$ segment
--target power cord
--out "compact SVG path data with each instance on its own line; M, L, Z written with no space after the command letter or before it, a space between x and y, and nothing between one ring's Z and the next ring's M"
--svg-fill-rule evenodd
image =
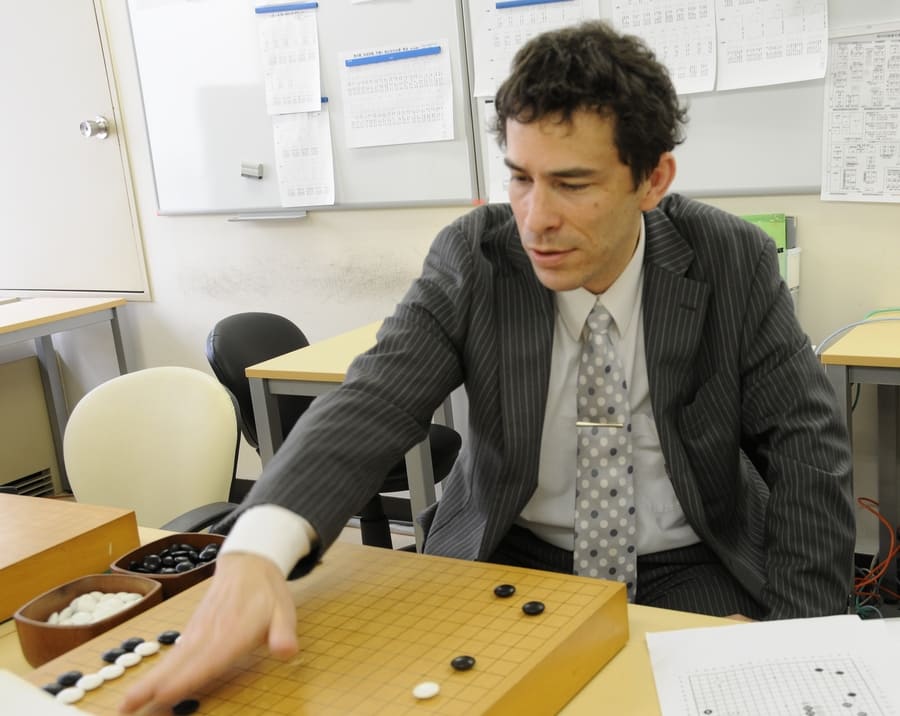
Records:
M878 556L873 556L872 562L868 568L857 568L854 583L854 591L857 614L862 618L872 618L872 611L882 616L876 605L882 604L884 595L900 600L900 594L883 584L883 579L892 561L900 557L900 547L897 543L896 536L896 527L890 524L886 518L877 510L878 502L866 497L859 497L856 503L875 516L882 525L887 528L890 535L890 544L886 556L880 561L876 562Z

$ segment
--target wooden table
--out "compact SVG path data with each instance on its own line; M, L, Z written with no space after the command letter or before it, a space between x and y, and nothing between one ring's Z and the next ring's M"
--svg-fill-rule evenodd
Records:
M660 713L650 659L645 637L650 632L733 624L730 620L707 616L634 605L627 605L629 635L625 646L559 711L562 716L592 716L599 713L620 714L651 715ZM0 625L0 668L6 668L22 676L33 673L19 651L14 629L8 622ZM423 559L409 554L388 552L375 548L337 543L334 551L372 551L372 558L392 558L397 561ZM123 633L134 631L137 627L127 626L150 617L150 611L117 628ZM174 605L168 611L180 619L184 617ZM527 691L535 686L529 682L516 686ZM497 565L478 565L478 569L495 570ZM534 573L552 579L559 579L558 575L547 573ZM527 580L517 574L521 587L526 587ZM150 540L157 537L142 533L142 539ZM167 602L152 612L165 611ZM61 657L58 672L66 658ZM539 580L528 587L534 590ZM472 609L464 603L461 610ZM335 595L339 601L347 595ZM84 648L93 654L96 649ZM424 568L427 573L429 567L427 563ZM445 637L436 636L437 641Z
M841 412L845 418L852 438L852 384L872 384L877 386L877 498L880 512L894 528L900 523L900 503L898 499L898 452L897 431L898 427L897 404L900 381L900 321L873 321L852 328L823 352L820 357L837 395ZM879 555L883 559L890 548L891 534L882 524L879 529ZM885 583L895 590L897 582L896 560L892 560L884 577Z
M62 440L68 416L62 379L52 339L52 334L108 321L112 332L119 372L123 375L127 371L118 318L117 309L126 303L125 299L89 298L39 297L0 303L0 347L28 340L34 340L36 352L39 363L62 486L64 490L69 490L62 452Z
M351 331L248 367L245 371L249 381L261 458L265 465L282 443L281 422L275 395L317 396L333 391L340 386L353 359L374 345L381 320ZM429 441L428 437L408 452L405 456L412 512L415 516L436 500ZM422 539L421 528L415 523L416 544L421 549ZM443 422L449 424L449 406L445 402Z

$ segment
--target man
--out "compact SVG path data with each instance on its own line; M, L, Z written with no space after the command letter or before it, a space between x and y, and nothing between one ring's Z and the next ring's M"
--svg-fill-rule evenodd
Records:
M296 651L295 610L284 578L307 571L336 538L346 521L378 488L382 474L423 436L434 410L455 387L465 384L469 400L469 438L437 504L422 517L428 553L569 572L593 569L592 558L624 580L638 603L724 615L769 619L840 613L850 590L854 538L848 442L831 390L793 313L792 299L779 276L774 243L742 220L667 192L673 179L683 114L666 72L638 40L619 36L599 22L536 37L521 50L496 98L497 127L511 173L509 205L480 207L440 232L419 277L383 327L376 347L355 361L342 389L316 401L267 468L238 513L208 593L185 632L181 646L129 692L126 711L148 702L173 703L261 642L281 656ZM599 440L628 447L615 457L633 478L623 483L623 533L575 538L586 515L575 518L576 504L597 518L580 484L593 443L575 428L586 421ZM618 424L583 419L576 408L585 321L598 307L613 318L601 353L614 356L623 387L614 391L628 411ZM340 437L363 436L352 446Z

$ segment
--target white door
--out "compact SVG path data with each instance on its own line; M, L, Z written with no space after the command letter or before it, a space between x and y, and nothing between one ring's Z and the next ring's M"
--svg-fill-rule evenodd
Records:
M42 2L4 2L0 2L0 81L4 100L0 106L0 291L17 293L60 291L106 292L135 297L148 295L142 248L133 203L124 139L116 132L114 102L104 57L105 39L94 0L46 0ZM101 115L111 124L108 138L84 138L80 130L81 123Z

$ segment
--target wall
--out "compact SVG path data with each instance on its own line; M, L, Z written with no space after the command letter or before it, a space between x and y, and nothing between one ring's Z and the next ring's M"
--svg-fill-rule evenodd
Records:
M105 0L103 4L128 145L153 301L131 303L122 311L126 352L131 369L174 363L208 370L204 354L205 336L220 317L240 310L269 310L285 314L300 324L313 342L389 314L419 269L434 233L468 207L429 209L314 213L305 219L279 223L228 223L223 216L157 217L152 174L124 2ZM764 196L710 201L734 213L787 212L799 216L799 245L803 248L798 316L813 342L875 308L900 305L900 284L895 277L900 261L900 205L824 204L814 196ZM99 327L75 332L58 340L71 403L116 371L108 332ZM874 394L864 390L856 415L857 494L871 494L874 478ZM239 468L242 476L254 476L260 467L254 453L244 447ZM876 532L867 515L861 523L861 546L870 548Z

